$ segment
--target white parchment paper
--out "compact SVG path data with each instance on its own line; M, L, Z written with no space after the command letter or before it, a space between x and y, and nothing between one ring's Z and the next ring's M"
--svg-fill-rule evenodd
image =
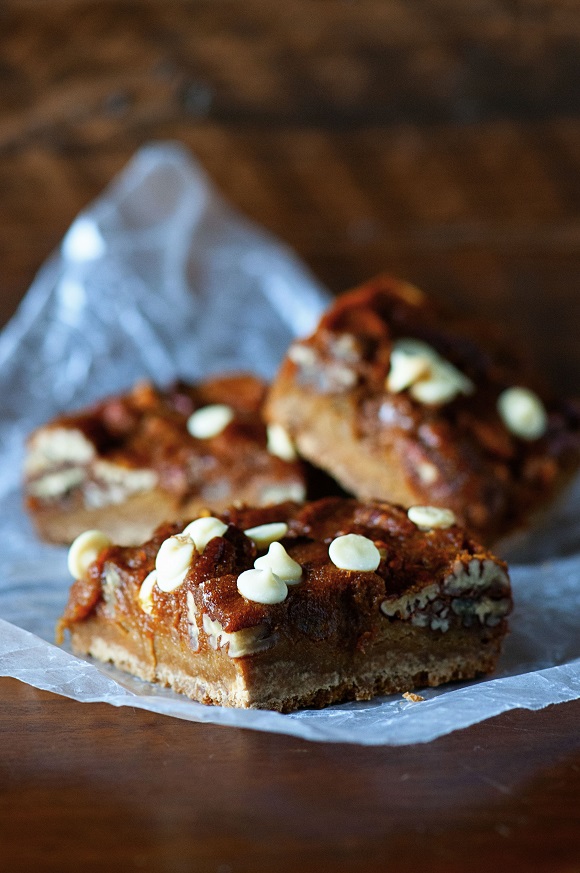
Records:
M60 413L125 388L146 375L162 385L177 376L193 379L214 371L250 369L271 377L292 336L310 332L327 301L326 293L287 248L228 209L193 159L179 145L163 144L143 148L113 185L73 223L59 250L41 270L16 316L0 336L0 535L3 571L0 581L0 673L84 702L104 701L117 706L130 705L189 720L273 731L314 740L393 745L427 741L513 708L535 709L580 697L580 525L575 521L580 497L579 485L532 536L506 546L521 563L511 568L516 607L499 669L493 679L423 691L425 701L411 704L398 695L365 703L352 703L287 715L204 706L101 665L87 662L52 644L55 623L64 608L70 583L66 568L66 550L39 543L22 509L20 483L24 436L35 426Z

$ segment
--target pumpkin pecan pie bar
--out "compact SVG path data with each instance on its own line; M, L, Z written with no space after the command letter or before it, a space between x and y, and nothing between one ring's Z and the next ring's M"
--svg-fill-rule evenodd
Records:
M382 502L361 503L353 499L328 498L302 505L290 502L262 508L237 507L185 523L164 524L142 547L119 547L98 531L87 531L72 544L68 563L75 580L58 631L59 642L69 630L73 649L153 682L158 682L203 703L288 711L305 706L319 707L342 700L358 699L479 676L494 670L512 605L506 566L456 525L452 512L421 505L408 510Z
M26 505L40 535L48 541L69 543L86 528L100 528L121 543L143 542L164 519L191 516L208 503L220 510L238 499L257 505L305 498L304 470L289 446L276 442L276 429L270 439L260 414L266 385L250 374L212 378L195 386L180 382L163 391L144 381L125 395L109 398L88 409L60 417L35 431L28 440L25 464Z
M314 335L291 345L265 406L268 420L302 456L334 477L344 489L362 499L380 498L410 506L420 502L451 508L460 522L487 544L512 530L524 526L531 514L548 503L577 468L580 460L580 404L548 396L523 376L520 365L480 337L483 328L467 330L464 322L443 313L433 301L413 286L382 276L339 298L323 317Z

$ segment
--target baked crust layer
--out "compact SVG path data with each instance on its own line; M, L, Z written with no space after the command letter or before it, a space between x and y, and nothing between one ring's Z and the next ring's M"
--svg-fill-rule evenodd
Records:
M286 429L303 457L324 469L348 491L361 499L385 499L406 505L427 504L452 508L459 522L488 544L523 525L554 498L580 464L580 404L550 396L531 381L511 358L455 319L440 311L420 290L382 275L338 299L322 319L314 335L292 345L269 394L264 411L268 420ZM514 387L534 390L546 410L545 430L537 437L522 438L508 428L497 407L501 394ZM436 356L439 376L428 384L414 385L412 371L397 386L393 377L394 351L409 340ZM420 354L409 365L416 365Z
M323 706L346 699L366 700L373 696L477 676L493 671L507 627L506 617L512 607L507 567L456 526L423 532L410 521L404 509L383 503L330 498L301 506L291 503L261 508L238 507L218 514L228 529L208 542L202 554L195 553L182 583L169 593L153 586L146 612L140 599L141 586L153 570L162 542L181 533L184 524L163 525L143 547L110 547L102 552L84 577L74 583L58 632L70 631L74 651L111 663L145 680L159 682L204 703L288 711L304 706ZM275 522L288 526L279 542L302 570L300 583L289 585L286 598L269 605L248 599L239 592L236 580L265 553L244 531ZM366 538L379 550L380 561L375 571L339 569L329 557L329 544L349 532Z
M124 395L111 397L88 409L60 417L35 431L28 440L25 467L26 505L41 537L47 541L69 543L85 529L100 528L120 543L141 543L164 519L196 515L207 504L223 509L236 499L260 505L288 499L301 500L305 494L305 474L300 462L284 460L268 451L266 426L260 417L266 385L250 374L212 378L195 386L180 382L163 391L144 381ZM231 419L220 432L206 438L196 438L188 431L187 422L195 411L217 405L231 410Z

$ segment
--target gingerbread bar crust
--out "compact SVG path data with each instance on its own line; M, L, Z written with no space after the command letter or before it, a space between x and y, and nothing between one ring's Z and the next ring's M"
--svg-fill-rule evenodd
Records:
M555 497L580 465L580 403L550 396L524 374L519 364L457 319L442 311L421 290L382 275L338 299L322 319L314 335L291 345L266 402L266 419L286 429L302 456L332 475L345 490L361 499L378 498L406 505L427 504L452 508L459 522L488 544L523 526ZM439 390L439 403L413 389L410 379L392 388L393 350L409 341L429 346L448 376L458 381L456 395L441 399L440 385L427 385ZM509 430L498 409L501 395L515 386L534 393L545 409L545 429L537 438L523 438Z
M260 417L266 385L250 374L212 378L195 386L180 381L164 391L145 381L126 394L109 398L90 408L71 415L62 416L35 431L28 440L25 467L26 507L41 537L49 542L68 543L89 527L102 529L123 544L143 542L164 519L194 515L206 504L223 509L237 499L258 505L305 498L304 470L300 462L284 460L268 451L266 426ZM231 419L221 432L209 438L194 438L187 429L188 418L197 410L218 404L231 410Z
M202 554L195 555L181 585L169 593L153 587L147 612L143 607L139 592L154 567L161 544L183 531L183 523L165 524L142 547L106 547L84 577L74 582L58 634L70 631L74 651L115 665L145 680L160 683L203 703L289 711L305 706L321 707L344 699L366 700L374 696L478 676L494 670L506 629L512 598L506 566L455 525L445 530L420 531L409 519L405 509L380 502L362 503L351 499L329 498L300 506L292 502L263 508L239 507L217 514L228 527L223 534L210 540ZM237 579L265 552L243 531L277 521L288 525L280 541L289 556L303 568L301 582L290 585L284 601L266 605L246 598L237 589ZM340 570L329 557L329 544L350 532L373 541L381 556L376 571Z

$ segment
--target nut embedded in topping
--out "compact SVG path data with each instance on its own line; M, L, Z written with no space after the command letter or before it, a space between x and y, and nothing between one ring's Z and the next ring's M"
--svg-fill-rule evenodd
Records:
M272 543L284 537L288 532L288 525L284 522L274 522L261 525L245 530L244 533L260 548L264 548L268 546Z
M267 625L259 625L231 633L226 632L219 621L211 619L205 612L202 617L202 623L203 629L207 636L208 644L214 649L220 649L227 646L229 658L236 658L258 653L270 648L275 642L275 635L270 634Z
M420 530L427 531L434 529L446 529L456 524L456 517L452 510L442 508L433 506L413 506L409 508L407 513L408 517Z
M31 439L29 443L29 452L25 462L25 471L27 475L35 475L62 463L82 465L87 464L94 459L96 453L94 444L80 431L75 429L62 427L48 427L38 431Z
M449 575L444 579L443 588L445 593L454 595L462 594L470 590L476 591L480 594L482 589L494 588L501 593L509 592L510 583L508 575L503 568L490 559L481 560L473 557L466 566L461 560L456 560Z
M227 529L227 525L218 518L211 516L205 516L192 521L182 532L181 536L190 538L193 542L198 553L202 554L208 544L212 539L223 535Z
M42 475L41 478L28 482L27 487L29 494L44 500L62 496L76 488L84 482L86 478L86 470L83 468L73 467L68 469Z
M254 565L256 569L270 569L274 574L288 585L293 585L299 583L302 577L302 568L299 563L292 559L282 544L278 542L272 542L270 546L267 554L260 557L255 560Z
M270 424L267 428L267 447L270 454L289 462L297 460L297 453L290 437L286 430L281 425L275 424Z
M238 576L237 587L240 594L247 599L256 602L269 605L279 603L286 599L288 592L287 584L280 579L268 567L264 569L251 569L243 572Z
M187 422L187 430L194 437L198 439L209 439L220 434L234 418L234 411L230 406L223 404L211 404L196 410L189 418Z
M139 604L144 612L151 615L153 611L154 605L152 598L152 592L157 580L157 574L155 570L153 570L148 575L143 582L140 588L138 595Z
M154 488L158 480L158 476L153 470L143 469L132 469L124 465L110 462L99 458L93 463L91 480L86 483L84 491L85 506L92 508L99 508L114 503L121 503L131 495Z
M398 617L404 620L408 620L413 616L421 616L420 620L424 619L426 624L428 621L428 617L424 611L432 602L436 600L440 592L440 587L434 583L425 587L417 593L410 593L385 599L381 604L380 608L382 613L388 617Z
M111 545L111 541L107 535L98 530L88 530L79 535L74 541L71 546L68 553L68 569L74 579L80 579L85 577L91 563L96 560L102 550Z
M196 548L193 541L187 536L179 535L170 537L162 543L156 558L157 584L161 591L169 593L177 589L183 582L189 570Z
M503 391L500 395L497 402L498 411L507 429L516 436L529 441L538 439L546 433L548 422L547 412L540 398L531 390L521 387L512 387Z
M373 572L378 568L381 558L380 553L373 541L366 537L356 534L346 534L333 540L329 547L329 556L333 564L340 569L365 572Z

